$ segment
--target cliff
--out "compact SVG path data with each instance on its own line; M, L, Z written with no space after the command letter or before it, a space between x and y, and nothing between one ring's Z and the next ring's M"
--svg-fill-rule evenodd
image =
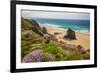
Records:
M27 19L21 18L21 26L22 30L31 30L36 33L40 35L43 35L43 30L42 29L36 21L32 19Z

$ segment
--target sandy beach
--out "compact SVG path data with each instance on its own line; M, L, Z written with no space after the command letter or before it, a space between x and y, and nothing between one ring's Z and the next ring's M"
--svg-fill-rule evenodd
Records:
M85 33L84 31L84 33L76 32L76 38L78 39L74 40L68 40L63 38L66 33L66 31L62 29L57 28L46 25L45 26L46 30L47 28L48 33L52 34L53 36L55 32L56 33L60 33L56 35L55 35L58 40L58 41L62 41L68 44L77 45L75 46L79 45L83 46L83 47L85 50L90 49L90 37L89 33ZM41 27L43 27L42 25Z

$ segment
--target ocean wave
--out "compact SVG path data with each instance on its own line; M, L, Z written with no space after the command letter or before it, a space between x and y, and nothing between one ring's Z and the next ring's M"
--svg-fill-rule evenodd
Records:
M89 32L89 29L84 28L75 26L69 26L71 25L67 26L64 26L64 24L57 25L57 24L43 23L45 24L40 24L44 26L49 26L62 30L67 31L68 29L69 28L70 28L75 31L78 32L83 32L81 33Z

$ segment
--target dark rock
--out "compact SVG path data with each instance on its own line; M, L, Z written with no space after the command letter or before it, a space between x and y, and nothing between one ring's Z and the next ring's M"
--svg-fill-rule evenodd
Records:
M31 31L29 31L24 34L26 38L32 37L33 35Z
M44 34L48 33L47 32L47 30L44 26L42 29Z
M43 33L42 28L41 28L36 20L32 20L32 27L33 25L32 30L41 36L43 36Z
M37 21L32 19L32 25L35 26L39 27L40 29L40 27Z
M85 50L88 52L90 52L90 49Z
M66 44L64 42L60 40L59 43L64 44Z
M74 32L73 30L69 28L67 31L67 33L64 37L64 38L72 40L75 40L76 38L75 30Z
M62 34L61 33L57 32L54 32L54 35Z
M85 48L84 48L80 45L77 46L77 47L80 52L84 54L85 52L86 54Z

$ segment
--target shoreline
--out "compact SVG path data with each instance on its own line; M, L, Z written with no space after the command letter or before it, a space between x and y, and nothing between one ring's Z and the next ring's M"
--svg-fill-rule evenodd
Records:
M80 32L76 32L76 38L78 39L74 40L70 40L62 38L64 37L64 36L67 32L66 33L67 30L60 29L56 27L54 27L47 25L43 26L45 25L42 26L42 25L39 26L44 27L47 29L48 33L52 34L53 36L55 32L56 33L60 33L54 36L56 37L58 41L62 41L66 43L67 44L77 45L75 46L80 45L86 50L90 49L90 36L89 32L82 32L84 33Z
M40 27L44 27L42 26L46 27L44 26L54 28L58 30L68 31L67 30L69 29L66 29L59 27L55 25L43 24L41 25L40 23ZM73 30L76 32L86 34L91 34L86 30Z

